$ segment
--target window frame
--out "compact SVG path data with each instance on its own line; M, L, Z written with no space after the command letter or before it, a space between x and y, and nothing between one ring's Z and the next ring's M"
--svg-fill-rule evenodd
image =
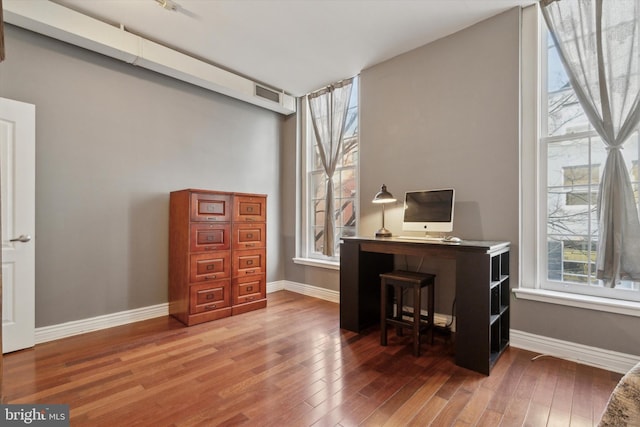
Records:
M296 233L295 237L296 245L295 255L293 262L298 264L338 270L340 265L340 255L329 257L313 251L313 243L311 238L312 220L313 213L310 204L312 185L309 178L313 171L309 170L309 165L312 165L312 157L315 141L307 97L305 96L300 98L298 125L297 158L297 170ZM358 160L353 168L356 179L356 194L353 202L356 214L354 234L358 234L359 229L360 183L360 165L358 152ZM357 119L358 125L357 141L360 152L360 94L358 86L358 115ZM336 227L336 242L340 241L339 232L344 227ZM342 170L352 168L337 167L335 173L340 174ZM355 76L353 83L359 85L359 76ZM336 198L337 202L343 198Z
M557 282L560 286L542 286L543 281L547 282L546 277L546 267L547 263L546 244L541 238L546 239L546 232L542 227L546 227L546 184L547 168L542 156L547 154L540 142L540 130L545 119L541 115L540 104L547 102L544 92L540 90L546 68L545 55L540 55L545 35L544 22L537 4L522 9L521 30L521 133L520 156L520 248L519 264L520 278L519 287L512 290L517 298L616 313L640 317L640 301L620 298L621 294L613 295L603 295L608 292L594 294L571 292L570 286L566 286L564 282ZM617 293L625 291L619 289L611 290Z

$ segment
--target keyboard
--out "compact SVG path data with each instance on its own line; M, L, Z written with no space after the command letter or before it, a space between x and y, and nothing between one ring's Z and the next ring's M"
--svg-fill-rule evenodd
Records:
M418 236L398 236L398 238L403 239L417 240L426 241L441 242L445 241L444 238L440 237L436 237Z

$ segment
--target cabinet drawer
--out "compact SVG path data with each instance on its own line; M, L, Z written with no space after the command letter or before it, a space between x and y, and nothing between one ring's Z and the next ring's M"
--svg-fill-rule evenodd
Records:
M216 224L196 223L190 225L190 251L195 252L221 250L228 250L230 247L230 224L226 223Z
M262 299L266 297L266 291L265 276L263 273L262 275L232 279L233 304L240 304L257 300Z
M239 222L266 222L266 196L240 196L236 195L234 198L234 221Z
M266 223L246 223L244 224L234 224L233 229L233 249L243 249L264 248L266 245Z
M230 251L220 251L218 252L210 252L190 255L190 281L195 282L220 279L229 277L230 273Z
M231 196L224 194L191 193L191 221L230 221L231 217Z
M219 281L209 282L190 286L190 313L195 314L219 309L230 306L230 284L229 280L221 280Z
M235 251L233 257L233 277L240 277L250 275L263 274L266 270L266 249L258 249L256 250L251 250Z

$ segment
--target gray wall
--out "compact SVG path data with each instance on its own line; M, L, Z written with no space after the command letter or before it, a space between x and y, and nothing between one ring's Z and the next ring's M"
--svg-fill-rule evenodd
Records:
M400 201L407 190L435 189L452 187L457 190L453 234L468 239L512 241L517 252L518 230L518 139L519 72L518 11L514 10L365 70L361 78L361 233L372 234L380 225L380 208L368 202L383 182ZM441 313L451 313L455 285L455 262L440 260L426 260L422 270L438 275L436 309ZM387 209L387 226L394 234L402 234L402 201ZM403 257L397 261L414 268L420 263L420 259ZM517 279L517 258L513 257L511 271Z
M511 272L513 288L519 283L518 261L519 239L518 227L519 191L518 148L519 140L519 11L514 9L454 34L365 70L361 74L361 139L360 234L371 235L380 227L380 208L368 203L383 182L398 199L408 190L450 187L456 188L455 225L453 235L471 239L507 240L512 242ZM640 336L637 332L637 318L512 298L512 329L631 354L639 354ZM310 284L339 290L339 277L332 271L291 265L290 258L293 253L293 224L284 227L287 254L285 276L289 280L303 281L311 277ZM448 260L425 260L421 270L438 274L436 312L450 314L454 294L455 264ZM401 202L387 210L386 225L394 234L401 234ZM398 257L397 264L417 269L421 259ZM284 162L289 167L295 159L290 158ZM284 199L289 200L294 194L286 194Z
M268 195L268 281L281 280L283 275L280 239L280 153L282 116L206 90L11 26L6 27L7 58L0 66L0 96L36 104L36 323L39 327L167 302L168 240L168 204L170 191L188 188L264 193Z

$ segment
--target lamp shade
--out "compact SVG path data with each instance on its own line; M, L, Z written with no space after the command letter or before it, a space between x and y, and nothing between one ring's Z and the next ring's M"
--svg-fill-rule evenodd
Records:
M390 193L387 191L387 187L384 183L381 187L380 191L375 195L372 201L372 203L382 204L387 203L391 203L396 201L395 197Z
M372 203L378 204L382 204L382 228L375 233L376 237L391 237L392 233L385 228L385 211L384 204L389 203L396 202L396 200L391 193L388 192L385 184L383 184L379 192L373 197Z

